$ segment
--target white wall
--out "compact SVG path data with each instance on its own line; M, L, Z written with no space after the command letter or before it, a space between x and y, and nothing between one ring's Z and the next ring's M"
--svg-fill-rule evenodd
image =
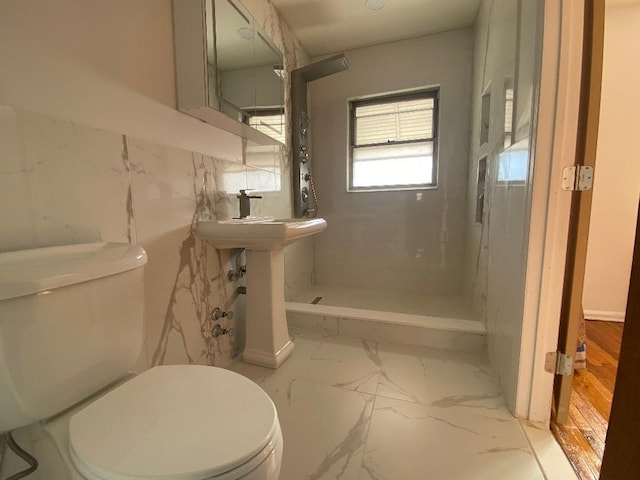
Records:
M583 301L586 318L606 320L623 320L625 315L640 189L640 155L636 146L640 121L640 64L635 59L636 46L640 44L640 1L636 3L607 5L605 17L605 36L601 107L593 197Z
M313 174L319 198L319 213L328 220L328 230L315 237L315 254L316 282L324 284L411 291L425 293L456 293L460 291L465 235L464 215L466 194L473 43L473 31L468 28L445 33L348 51L346 55L351 67L347 71L310 83ZM365 192L347 192L348 138L348 103L350 99L413 88L440 86L439 140L439 175L437 189L414 191Z

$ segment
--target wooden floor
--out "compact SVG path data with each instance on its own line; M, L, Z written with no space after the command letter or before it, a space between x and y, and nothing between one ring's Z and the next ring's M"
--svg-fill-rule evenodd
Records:
M587 334L587 369L575 371L569 413L569 419L566 425L558 425L552 422L551 428L563 449L582 480L597 480L599 476L612 400L621 342L623 323L595 321L588 320L586 324Z

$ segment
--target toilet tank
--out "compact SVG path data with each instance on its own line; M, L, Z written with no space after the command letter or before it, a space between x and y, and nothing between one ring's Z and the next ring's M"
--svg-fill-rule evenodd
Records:
M141 247L120 243L91 243L0 253L0 433L51 417L82 400L125 375L138 359L143 343L143 267L148 258Z

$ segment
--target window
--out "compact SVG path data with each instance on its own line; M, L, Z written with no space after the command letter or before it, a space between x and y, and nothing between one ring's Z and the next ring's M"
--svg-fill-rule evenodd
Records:
M505 87L504 94L505 92L504 107L504 147L505 149L511 146L512 142L513 107L514 99L514 93L513 82L510 78L505 81Z
M498 157L498 184L524 184L528 176L528 161L529 157L528 148L528 142L522 141L509 149L501 153Z
M350 125L350 160L349 191L368 190L412 189L435 187L437 183L437 124L438 90L428 90L354 101L350 103L351 120Z

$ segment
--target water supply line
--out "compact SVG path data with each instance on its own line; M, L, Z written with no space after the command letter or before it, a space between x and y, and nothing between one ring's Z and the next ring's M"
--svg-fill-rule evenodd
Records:
M36 471L38 467L38 463L36 459L17 444L17 443L13 437L11 432L5 433L5 436L7 445L11 451L24 460L29 466L28 468L10 476L5 480L18 480L23 478L27 476Z

